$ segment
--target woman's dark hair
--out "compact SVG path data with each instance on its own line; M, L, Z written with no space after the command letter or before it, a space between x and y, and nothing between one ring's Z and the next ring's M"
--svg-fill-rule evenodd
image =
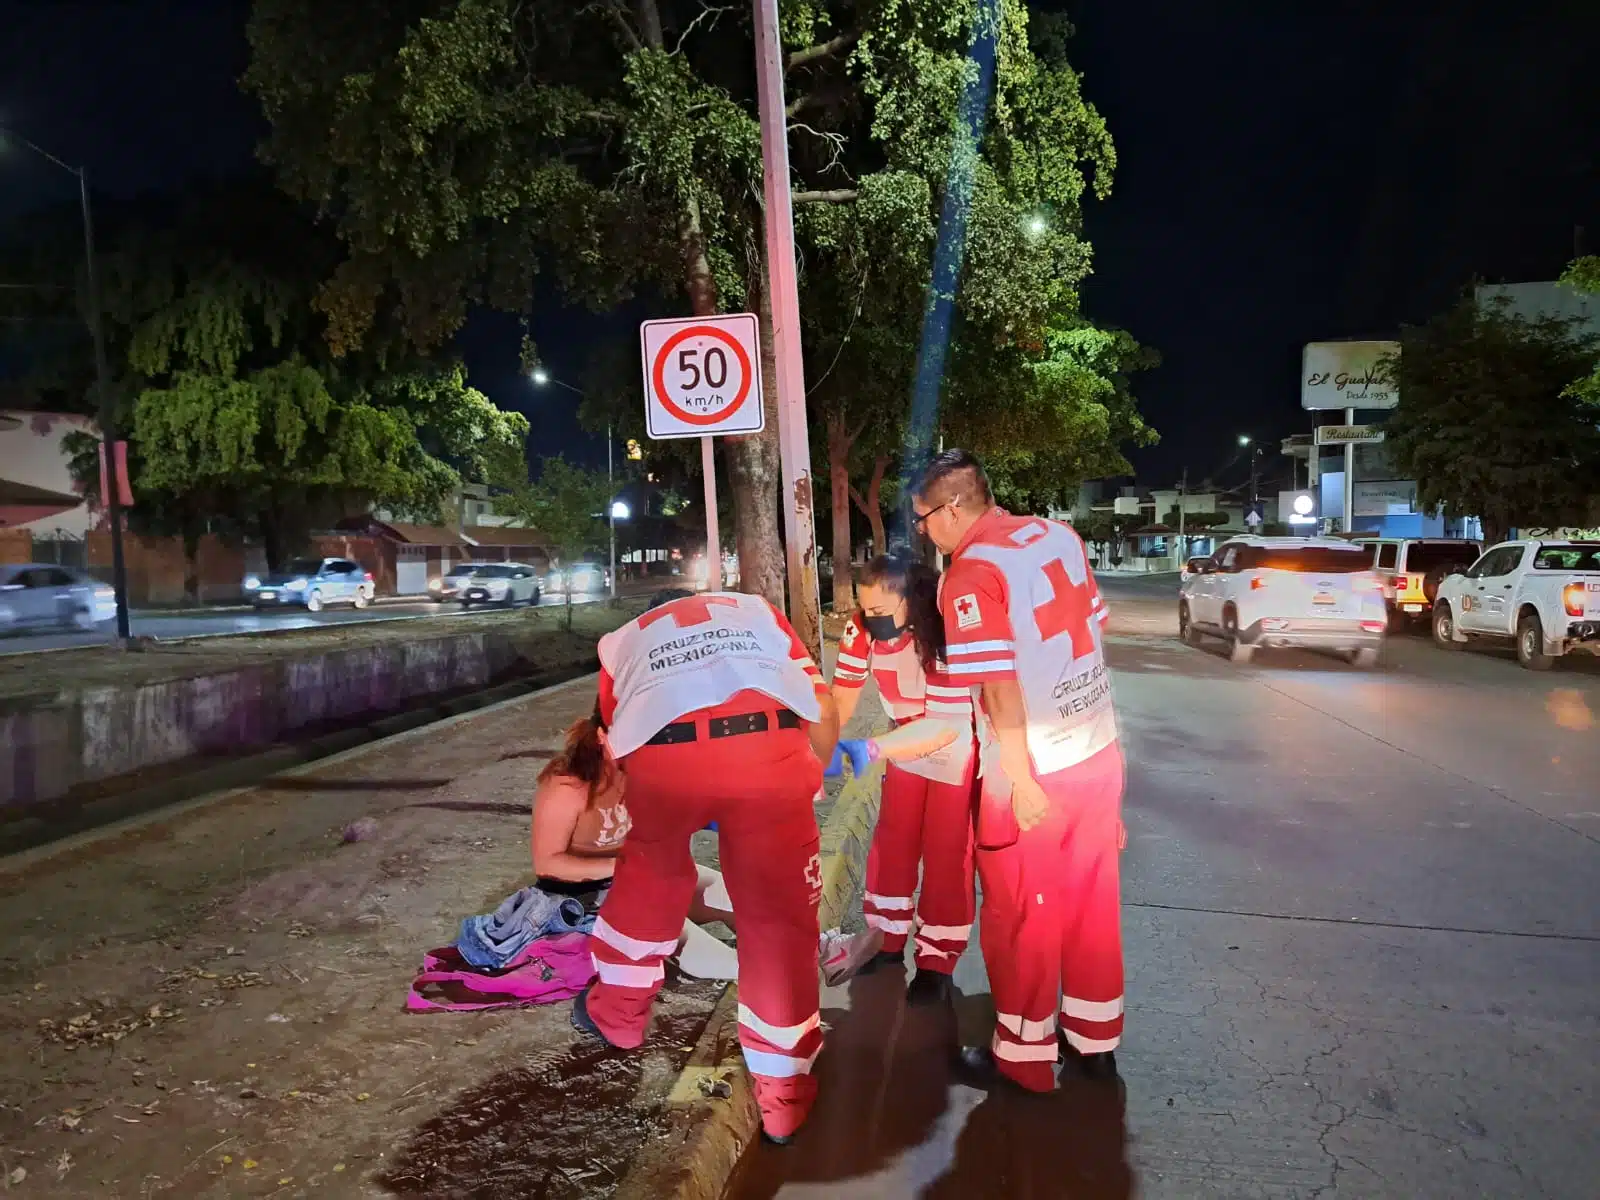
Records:
M945 644L944 622L938 604L939 572L907 556L891 554L874 557L856 571L856 586L881 587L905 599L908 607L908 627L913 636L919 660L925 671L932 671L944 656ZM858 621L864 615L858 611Z
M618 770L598 736L604 727L598 706L591 716L581 719L568 729L563 749L551 758L538 777L539 784L556 777L578 780L588 786L588 803L592 806L597 796L611 789Z

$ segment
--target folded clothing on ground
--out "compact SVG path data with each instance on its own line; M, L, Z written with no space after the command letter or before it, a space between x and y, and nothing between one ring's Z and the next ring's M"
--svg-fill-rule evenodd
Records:
M595 917L578 898L552 895L536 887L526 887L509 897L491 914L469 917L462 921L456 947L467 963L480 968L497 968L506 966L536 938L577 932L588 933L593 929Z

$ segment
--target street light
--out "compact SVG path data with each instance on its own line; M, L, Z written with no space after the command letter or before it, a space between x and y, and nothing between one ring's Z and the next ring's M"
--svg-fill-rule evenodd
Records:
M1238 444L1242 447L1249 446L1253 439L1248 435L1240 435L1238 439Z
M115 419L105 344L89 191L86 168L73 166L13 131L0 126L0 148L12 140L78 179L86 261L88 317L95 361L99 416L107 484L102 500L105 504L111 537L113 586L115 596L117 637L125 644L131 636L127 598L126 575L122 530L122 509L117 468Z
M610 578L609 594L613 602L617 596L616 561L616 521L629 519L629 507L621 501L613 501L608 510ZM530 373L530 378L536 386L543 387L552 384L563 388L582 398L587 397L585 392L552 376L543 366L535 366ZM608 490L614 493L613 439L612 425L608 423L606 437L607 450Z

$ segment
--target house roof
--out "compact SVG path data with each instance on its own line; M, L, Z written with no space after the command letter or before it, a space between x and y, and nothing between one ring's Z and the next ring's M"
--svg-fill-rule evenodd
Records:
M470 544L501 547L546 547L549 541L539 531L526 527L504 526L471 526L462 529L461 534Z
M0 505L51 506L58 505L64 508L73 508L83 503L84 498L80 495L57 492L12 480L0 479Z
M432 526L372 520L369 525L373 531L407 544L430 546L465 546L470 545L457 531L440 526Z

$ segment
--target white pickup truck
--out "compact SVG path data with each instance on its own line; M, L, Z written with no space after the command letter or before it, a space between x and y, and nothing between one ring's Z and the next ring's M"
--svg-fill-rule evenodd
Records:
M1464 573L1448 576L1439 586L1433 609L1433 635L1437 646L1456 650L1474 638L1514 640L1519 663L1530 670L1545 670L1564 654L1579 652L1600 654L1600 542L1530 541L1505 542L1490 548Z

